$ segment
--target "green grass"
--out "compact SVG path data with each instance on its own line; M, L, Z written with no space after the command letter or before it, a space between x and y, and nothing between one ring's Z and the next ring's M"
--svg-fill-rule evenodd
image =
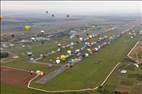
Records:
M111 45L104 48L99 52L96 54L89 57L84 60L79 64L75 66L71 69L66 71L57 77L48 82L48 84L42 85L34 83L32 83L32 86L39 88L45 89L48 90L56 90L73 89L91 88L98 86L105 78L112 69L118 62L122 61L127 54L130 49L135 43L137 39L133 39L133 40L126 36L122 38L111 44ZM99 61L101 61L100 65L95 63Z
M50 88L52 90L51 88L58 89L58 90L67 87L68 90L70 86L71 88L75 87L73 86L81 83L83 83L83 84L76 86L78 87L82 86L80 85L87 87L92 85L92 87L95 86L95 82L97 84L98 79L100 80L99 82L104 79L104 78L108 72L109 71L112 69L112 65L116 64L116 62L111 63L113 62L112 61L116 60L112 57L108 59L108 53L110 50L114 50L112 51L111 52L111 56L112 54L114 58L115 57L119 56L119 60L118 58L117 61L121 61L121 59L123 59L128 51L129 51L129 47L130 48L133 46L137 39L133 40L129 40L128 36L126 39L126 37L121 39L120 39L115 42L111 45L105 48L104 48L98 53L86 59L78 65L67 71L51 81L50 82L49 84L43 85L44 89L48 89ZM28 89L26 88L14 86L13 85L1 84L1 94L20 94L18 93L25 94L51 94L49 93L45 93ZM102 94L95 91L91 91L87 92L71 93L52 93L55 94ZM114 82L112 81L117 77L115 74L115 77L113 76L110 83L112 87L112 84L115 86L116 83L112 83ZM117 48L122 49L118 52L122 54L120 55L114 53L116 53L116 49L119 49ZM108 71L105 74L103 74L105 68L107 68ZM94 63L98 61L99 61L103 62L99 64ZM24 65L19 64L19 68L23 66ZM96 74L98 70L100 70L98 74ZM109 65L108 61L111 61ZM26 67L30 66L26 64ZM36 85L36 87L39 87L39 85ZM137 87L138 89L141 87ZM103 79L99 78L102 77ZM111 68L109 68L107 67L111 67ZM60 86L60 88L57 87ZM94 71L89 71L92 70ZM102 74L104 75L100 75L101 74ZM88 76L90 77L85 77ZM60 81L62 82L57 82ZM77 89L76 87L74 88ZM16 65L18 65L17 63ZM15 66L14 64L13 66ZM48 86L49 85L51 86Z
M66 71L54 79L49 82L48 84L42 85L33 83L32 86L48 90L58 90L71 89L90 88L94 87L98 85L103 81L106 76L112 69L115 64L123 60L126 56L131 47L134 45L137 40L137 38L135 39L131 39L127 36L126 38L126 36L122 38L117 40L109 46L106 47L96 54L89 57L84 60L79 64L75 66L71 69ZM3 64L7 66L14 67L24 69L31 69L35 70L38 69L46 71L47 73L53 69L48 69L48 67L44 65L33 64L29 63L25 63L25 60L20 58L10 63L5 64ZM1 90L2 94L18 94L21 92L22 92L21 94L45 94L40 92L39 92L27 89L28 88L19 87L11 85L2 84ZM66 94L94 94L94 93L95 92L95 94L100 94L100 93L94 91L91 92L71 93L63 93ZM38 49L39 46L35 45L37 46L33 49L31 50L36 51L37 48L37 55L40 53L42 49ZM116 86L116 83L113 83L115 77L115 80L117 76L111 78L114 78L109 82L113 85L111 86ZM42 48L44 49L43 52L44 52L47 45L44 47ZM98 64L97 63L98 61L102 63ZM17 53L19 52L18 50ZM59 94L61 93L56 93ZM62 92L61 94L63 94Z
M21 87L13 85L5 84L6 83L1 83L1 94L48 94L46 93L37 91L29 89L26 87Z

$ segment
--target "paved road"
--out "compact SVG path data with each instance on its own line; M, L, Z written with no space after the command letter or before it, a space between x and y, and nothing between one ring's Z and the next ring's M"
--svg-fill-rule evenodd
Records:
M63 67L65 66L63 64L61 67L56 70L52 72L51 72L40 79L35 82L37 83L44 84L48 82L50 80L54 78L58 75L66 70L68 68Z

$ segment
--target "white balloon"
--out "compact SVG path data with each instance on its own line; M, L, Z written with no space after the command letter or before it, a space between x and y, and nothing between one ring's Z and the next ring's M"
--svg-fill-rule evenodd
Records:
M46 31L42 30L39 32L43 33Z
M56 63L59 64L60 62L60 60L56 60Z

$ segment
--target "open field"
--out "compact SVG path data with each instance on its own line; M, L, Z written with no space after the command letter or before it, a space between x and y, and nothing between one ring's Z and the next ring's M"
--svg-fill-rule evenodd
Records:
M128 36L126 37L121 39L109 46L101 50L101 51L94 55L90 56L91 57L84 60L84 61L79 64L80 65L75 66L69 70L66 71L57 77L46 84L44 85L32 83L32 86L35 87L39 88L39 87L43 89L50 90L60 90L73 89L90 88L97 86L101 83L112 68L115 64L123 60L124 58L127 54L130 49L135 43L137 39L133 40L135 39L131 40ZM109 54L110 51L112 55L113 53L113 58L109 56L110 52ZM116 50L118 50L121 49L117 54L116 55ZM100 62L98 65L97 62L100 61ZM65 86L67 87L62 87ZM70 82L71 80L71 84ZM104 59L101 59L102 58ZM87 80L88 79L90 80ZM55 88L52 88L53 87Z
M2 6L1 8L0 23L1 28L0 51L0 82L1 84L0 89L0 94L142 94L142 24L141 13L140 9L141 5L141 1L131 2L128 1L124 2L117 1L115 2L111 1L107 2L103 1L81 1L77 2L73 0L69 2L63 1L59 2L55 0L47 2L43 0L39 2L30 1L14 1L14 2L2 0L1 2Z
M85 62L81 63L82 71L85 69L82 66L84 65L84 67L86 66L87 63L89 63L92 66L93 63L94 66L93 67L95 67L95 66L98 67L98 66L102 66L104 63L100 63L100 64L95 63L96 60L94 60L94 56L96 57L97 56L97 57L101 55L101 57L100 57L99 60L102 60L100 58L103 58L104 56L102 57L101 53L103 53L104 51L107 52L108 49L111 49L111 50L114 49L115 50L117 49L117 47L120 49L123 47L125 49L126 52L122 54L124 54L124 57L121 60L118 59L118 61L121 61L122 60L123 61L124 58L125 58L125 56L128 52L133 47L137 39L135 39L135 40L131 41L132 39L129 39L128 37L124 37L123 39L120 39L116 41L116 43L114 43L110 46L101 50L101 52L98 53L91 57L91 59L93 59L94 62L92 62L92 64L89 63L89 62L86 62L86 65ZM38 91L31 90L26 88L21 88L20 86L19 88L15 86L12 85L2 84L2 91L1 92L5 92L5 88L4 87L6 87L9 88L9 89L6 94L11 94L11 92L13 92L13 94L18 94L18 92L20 93L21 91L23 91L23 94L31 94L32 93L32 94L39 94L40 93L40 94L48 94L48 93L44 93L44 92L38 92ZM73 73L77 73L78 74L79 73L80 74L76 68L76 67L80 67L80 65L78 65L72 68L74 68L65 72L68 75L68 77L72 75L75 75ZM76 94L94 94L95 93L95 94L101 94L94 91L82 92ZM116 75L115 76L111 76L112 78L110 78L110 81L114 81L114 79L115 79ZM74 71L75 70L76 72L73 72L71 75L68 75L68 73L71 73L71 70L73 70ZM74 93L57 93L57 94L74 94ZM67 77L64 75L64 72L63 75L61 74L61 76ZM59 76L59 78L57 77L57 79L60 79L61 80L61 77ZM128 45L126 45L128 42L130 44L129 46ZM125 45L125 47L128 47L128 48L125 48L123 47ZM52 80L56 81L56 78ZM95 79L92 79L94 83ZM97 78L97 76L94 76L95 78ZM90 70L90 66L88 66ZM105 69L100 67L101 69ZM105 56L107 56L107 53L106 54ZM81 77L83 76L84 77L85 75L83 75ZM113 48L113 47L116 47L116 48ZM100 72L98 73L98 76ZM56 93L53 93L53 94L56 94ZM88 59L87 61L90 60ZM113 46L112 48L111 46ZM120 46L121 48L119 48ZM115 62L113 64L115 64ZM17 88L19 89L17 90ZM109 59L112 60L112 59ZM86 61L86 60L83 60ZM95 68L92 68L95 69ZM69 79L69 78L66 78ZM73 79L73 78L70 78ZM82 78L79 78L82 79ZM113 82L110 82L113 83ZM126 49L128 49L126 50ZM98 56L97 55L98 54ZM87 71L85 70L85 71ZM90 82L90 80L89 81ZM34 84L34 82L33 83ZM128 39L129 39L129 40ZM123 40L123 41L122 40ZM120 45L121 45L121 46ZM123 46L122 45L123 45ZM109 50L110 51L110 50ZM113 51L112 52L113 52ZM82 64L83 64L83 65ZM85 64L85 65L84 64ZM106 67L105 67L106 68ZM86 68L85 68L86 69ZM87 73L88 74L88 73ZM96 73L95 73L96 74ZM77 76L77 75L76 75ZM72 77L73 77L73 76ZM84 79L84 78L83 78ZM58 82L59 83L59 82ZM108 83L109 84L109 83ZM114 83L115 84L115 83ZM34 85L33 85L34 86ZM68 86L68 85L67 85ZM63 87L63 86L62 86ZM7 90L7 89L6 89ZM50 94L50 93L49 93ZM134 94L135 94L135 93Z
M92 34L96 34L103 33L98 36L94 38L87 40L87 42L92 42L97 41L102 37L106 36L110 37L115 36L113 42L112 40L111 44L105 46L97 52L93 54L89 54L90 56L85 58L80 62L62 73L56 77L44 84L35 83L35 81L32 81L31 85L29 86L41 89L54 91L59 90L74 90L92 88L98 87L105 79L117 63L121 62L125 59L127 54L131 48L136 42L136 41L140 40L140 36L137 36L132 39L128 33L125 34L121 36L119 36L120 32L127 30L131 32L130 27L129 25L117 25L119 26L115 25L114 26L109 24L108 26L102 25L101 24L101 29L96 29L90 26L86 33L82 33L82 30L79 36L84 38L87 37L87 33L91 35ZM62 37L58 37L54 40L46 41L44 45L39 42L31 42L31 44L25 44L24 43L25 47L22 47L22 43L15 42L16 46L5 49L6 50L13 54L2 62L2 66L6 66L20 69L27 70L27 71L32 70L34 71L39 70L44 71L46 75L51 72L56 70L57 69L61 66L69 62L61 62L60 64L56 64L55 62L56 58L62 54L66 54L68 49L63 49L63 51L59 53L58 52L46 57L36 61L35 63L28 59L27 55L27 51L31 51L33 54L33 58L35 59L40 57L40 54L45 54L49 52L51 52L57 49L57 42L63 44L61 45L65 45L71 42L75 42L80 40L76 37L72 39L71 40L69 36L64 36ZM9 90L6 94L10 92L15 92L15 94L16 94L21 91L20 90L25 92L22 94L36 94L38 93L43 94L39 91L36 92L36 91L28 89L25 87L19 87L19 91L17 90L16 92L16 85L2 82L2 91L0 92L5 92L4 86L6 86L9 88L14 88ZM73 51L83 46L84 46L84 42L80 43L77 42L77 43L72 50ZM99 94L99 92L95 91L87 91L88 94L91 93ZM17 58L13 58L14 55L20 56ZM48 64L52 64L54 66L50 67L49 68ZM87 49L84 49L83 53L87 52ZM82 92L80 94L86 93L87 92ZM113 28L117 28L113 30L110 29ZM22 81L18 80L21 81L17 83L19 83ZM67 94L69 93L64 93Z

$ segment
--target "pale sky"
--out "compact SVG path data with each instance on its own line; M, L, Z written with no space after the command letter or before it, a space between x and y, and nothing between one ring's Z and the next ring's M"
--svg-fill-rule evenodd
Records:
M34 11L39 12L45 11L47 10L52 13L58 13L81 14L118 14L123 13L130 14L137 13L142 14L142 1L1 1L1 5L2 11L24 11L31 12L29 11L36 12Z

